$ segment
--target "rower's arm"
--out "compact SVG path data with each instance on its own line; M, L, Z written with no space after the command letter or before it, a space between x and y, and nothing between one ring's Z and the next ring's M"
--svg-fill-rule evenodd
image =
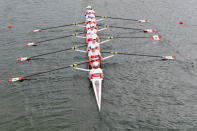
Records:
M101 38L97 37L97 42L100 43L100 39Z
M88 52L90 49L91 48L87 46L86 51Z
M101 74L101 78L104 78L104 74L102 72Z
M92 75L90 73L88 76L89 79L92 79Z
M103 59L102 55L99 55L100 59L102 60Z
M88 57L89 61L91 61L91 57Z
M88 45L88 39L86 37L86 42Z

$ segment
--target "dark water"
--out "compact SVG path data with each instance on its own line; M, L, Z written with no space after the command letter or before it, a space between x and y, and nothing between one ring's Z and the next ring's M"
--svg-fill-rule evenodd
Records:
M71 1L67 0L1 0L0 5L0 82L0 131L64 131L68 130L85 131L122 131L126 130L151 131L197 131L197 65L196 27L197 16L197 0L185 0L136 0L115 0L111 1L107 0L75 0ZM123 52L138 53L157 55L176 55L177 61L163 61L157 58L138 57L126 56L117 56L103 63L105 77L102 90L102 108L100 113L98 110L92 88L89 88L89 82L87 78L87 73L75 71L70 69L58 71L34 77L29 81L25 81L21 83L9 83L8 78L34 73L60 67L71 64L76 61L87 60L86 55L78 52L65 52L42 57L43 59L27 62L17 63L15 58L29 56L60 49L70 47L84 42L80 39L68 38L44 43L37 47L33 47L29 48L24 46L26 42L48 39L70 34L76 31L84 31L79 27L69 27L37 33L32 33L31 30L36 27L48 27L56 25L67 24L77 21L84 21L84 14L85 8L88 4L93 5L97 14L118 17L140 19L147 18L151 22L147 24L141 24L129 21L113 20L107 20L101 23L117 26L133 27L138 28L155 28L162 37L161 41L154 41L147 39L118 39L102 45L102 50L114 50ZM109 29L98 34L102 36L112 35L117 36L148 36L151 34L137 33L130 33L133 31L117 29ZM12 29L7 28L7 24L14 24ZM179 20L184 20L183 26L178 24Z

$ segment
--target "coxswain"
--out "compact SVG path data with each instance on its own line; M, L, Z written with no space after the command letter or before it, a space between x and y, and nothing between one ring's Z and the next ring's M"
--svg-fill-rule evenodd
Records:
M101 61L99 61L103 59L103 58L99 50L96 49L95 45L93 45L92 44L91 49L88 53L88 58L90 62L89 64L92 69L93 65L93 62L97 61L99 63L98 67L100 67Z
M98 65L100 64L98 62L94 62L93 64L93 68L90 70L89 74L88 78L89 76L89 79L95 79L100 78L104 78L104 76L103 72L101 68L100 69Z
M86 50L87 52L91 50L92 46L95 46L95 49L100 51L100 45L97 41L96 43L96 39L92 39L94 40L89 42L87 47Z

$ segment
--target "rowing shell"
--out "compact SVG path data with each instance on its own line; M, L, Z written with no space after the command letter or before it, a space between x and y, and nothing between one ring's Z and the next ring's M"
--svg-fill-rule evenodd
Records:
M96 79L91 79L91 80L93 87L96 99L99 110L100 112L101 106L101 96L102 84L102 80L104 79L98 78Z

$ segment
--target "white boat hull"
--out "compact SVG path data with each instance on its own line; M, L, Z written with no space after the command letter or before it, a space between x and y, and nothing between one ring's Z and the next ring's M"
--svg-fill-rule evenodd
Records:
M101 98L102 84L102 80L104 79L98 78L96 79L91 79L91 80L93 87L96 99L99 110L100 112L101 106Z

